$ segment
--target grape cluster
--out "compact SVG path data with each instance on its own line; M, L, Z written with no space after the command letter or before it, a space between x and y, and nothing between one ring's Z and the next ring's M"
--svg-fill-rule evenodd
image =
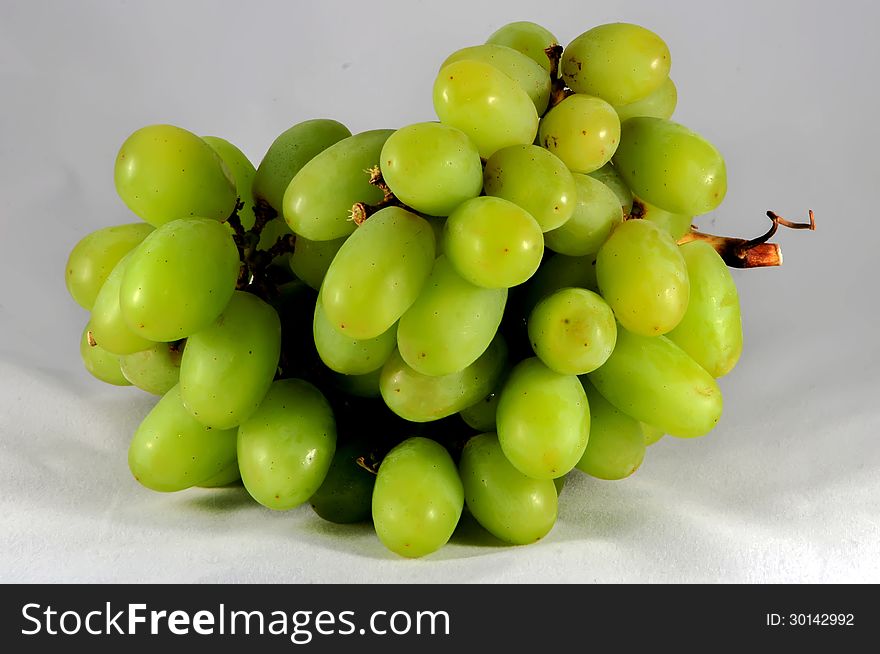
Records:
M141 222L101 229L85 237L70 254L65 276L71 296L92 314L81 339L82 360L94 377L114 385L133 385L161 397L130 441L129 465L136 480L157 492L242 483L257 502L280 511L309 502L320 517L340 524L372 519L381 542L398 554L414 557L434 552L448 541L465 507L495 537L513 544L533 543L551 531L565 475L575 468L600 479L622 479L639 468L648 446L663 436L696 437L711 431L721 417L722 399L715 379L731 371L742 351L738 295L726 263L707 239L690 238L692 218L717 208L726 192L725 163L714 145L670 119L677 99L668 47L654 32L632 24L607 24L589 30L562 49L550 32L534 23L506 24L482 44L454 52L441 65L432 90L438 121L354 134L335 120L317 119L297 124L276 138L256 169L232 143L165 124L136 130L121 146L114 170L117 193Z

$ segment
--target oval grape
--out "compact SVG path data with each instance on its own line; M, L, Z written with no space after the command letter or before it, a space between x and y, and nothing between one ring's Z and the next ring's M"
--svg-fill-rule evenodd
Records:
M85 326L80 339L80 354L84 366L91 375L103 382L118 386L127 386L132 384L123 374L121 368L120 356L112 353L97 345L91 334L91 323Z
M593 386L588 380L582 379L583 385L589 402L591 418L589 441L582 457L576 467L591 476L605 480L620 480L633 474L640 466L645 456L646 444L641 425L638 421L622 412L607 401Z
M313 325L314 344L321 359L331 370L347 375L363 375L381 368L397 346L397 324L392 325L387 331L374 338L359 340L354 339L342 333L327 319L321 302L316 302L315 307Z
M587 175L573 174L576 187L576 201L572 215L568 221L544 235L545 245L556 252L571 256L585 256L597 253L613 229L623 221L623 215L619 198L611 189L601 182Z
M619 118L611 105L599 98L586 95L576 94L568 97L548 111L541 121L538 135L539 143L562 160L572 172L589 173L598 169L610 161L616 150L621 137L621 128Z

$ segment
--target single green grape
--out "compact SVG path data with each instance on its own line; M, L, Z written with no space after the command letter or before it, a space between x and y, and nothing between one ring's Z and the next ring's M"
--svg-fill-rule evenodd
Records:
M514 368L502 390L497 409L497 421L498 437L505 455L520 472L535 479L550 479L564 475L572 469L582 456L588 440L590 425L590 411L584 390L576 376L560 374L551 370L537 358L529 358L522 361Z
M294 176L311 160L320 153L338 142L351 136L351 132L339 122L329 119L313 119L296 124L279 135L270 146L259 165L253 180L252 193L256 200L265 202L281 215L283 209L283 199L287 188Z
M216 475L198 484L197 487L202 488L220 488L234 485L240 482L241 477L238 465L237 459L230 463L220 472Z
M639 423L641 427L644 439L645 445L649 446L659 441L665 435L663 431L657 428L642 422L643 423Z
M423 375L440 376L460 371L473 363L487 348L493 339L501 322L508 294L507 289L488 289L471 284L460 276L444 255L436 260L431 274L415 302L401 318L397 332L397 344L402 358L412 368Z
M543 251L543 236L540 225L528 212L510 201L494 197L478 197L464 203L447 219L444 229L443 250L459 274L472 284L488 288L508 288L523 283L535 273L540 263Z
M149 489L162 492L180 491L200 484L224 472L236 460L236 429L220 430L207 427L195 420L183 405L178 385L165 394L140 424L130 444L128 459L130 469L136 480Z
M122 276L119 299L123 320L134 333L153 341L175 341L199 331L214 322L229 301L236 286L240 265L238 252L232 237L224 224L202 218L194 218L167 222L149 235L130 255Z
M434 262L435 248L433 230L425 220L406 210L396 207L387 207L374 214L341 246L327 272L321 290L320 299L327 317L340 332L355 339L369 339L378 337L389 329L415 301L429 275Z
M328 375L330 383L337 389L348 395L363 398L381 398L380 381L383 368L381 367L374 371L360 375L348 375L330 371Z
M113 354L122 355L137 352L151 348L155 342L143 337L129 328L123 317L120 300L120 291L125 272L133 253L127 253L114 267L102 286L93 304L90 323L92 338L101 348Z
M244 207L237 212L243 227L247 230L251 229L255 223L254 206L254 200L252 192L252 185L256 170L253 165L239 148L223 138L212 136L203 136L202 140L210 146L222 160L231 174L234 181L238 199L243 203Z
M336 425L331 407L320 391L308 382L298 379L285 379L274 382L256 412L238 428L237 450L239 466L244 486L256 501L269 508L279 510L291 509L307 501L321 486L331 465L336 446Z
M358 340L340 332L327 318L321 302L316 302L315 307L313 325L313 338L319 356L326 366L332 370L347 375L363 375L381 368L391 355L397 345L397 324L392 325L387 331L374 338Z
M550 60L546 52L548 48L558 45L558 39L547 29L535 23L527 21L519 21L505 24L490 36L487 42L510 47L524 54L540 65L549 73L551 69Z
M620 141L621 129L619 118L611 105L599 98L586 95L576 94L568 97L548 111L541 121L538 136L539 143L562 160L571 171L581 173L589 173L598 169L611 160Z
M710 212L720 205L727 191L727 177L724 159L714 146L698 134L679 124L659 118L641 117L627 120L622 130L621 140L614 157L614 165L635 195L667 211L682 215L695 216Z
M80 352L83 364L87 371L96 378L106 383L117 386L127 386L131 384L122 373L120 365L120 356L112 353L97 345L90 336L92 327L90 322L85 327L82 333L80 343Z
M172 220L194 217L223 221L232 213L237 199L235 183L229 170L214 150L203 140L191 132L171 125L152 125L138 130L129 136L123 144L117 156L114 175L115 187L120 197L133 212L147 222L157 227Z
M533 143L538 129L538 115L534 105L526 92L512 79L492 65L479 61L465 60L455 62L441 69L435 81L433 91L433 105L441 123L457 128L466 134L478 148L481 157L487 159L499 149L512 145Z
M390 550L402 556L415 558L430 554L446 544L458 523L464 505L464 492L455 465L446 449L434 441L420 437L413 437L406 440L391 450L380 465L372 497L372 515L375 528L381 542Z
M721 377L732 370L741 356L743 345L742 321L738 293L733 279L727 266L715 249L706 242L693 241L678 247L687 266L691 289L689 303L684 316L676 328L669 332L668 337L686 352L714 377Z
M358 459L369 452L369 446L361 440L356 440L337 447L324 481L308 501L315 513L325 520L340 524L348 524L368 521L371 516L372 496L376 475L358 464Z
M576 185L576 201L571 218L560 226L544 235L545 245L552 250L565 255L574 256L583 256L596 254L613 229L623 221L623 215L619 199L611 189L601 182L589 176L575 173L573 177Z
M629 104L647 96L658 88L668 77L671 65L671 57L668 47L661 38L652 32L638 25L623 23L612 23L595 27L577 37L565 48L561 63L562 76L566 84L577 93L586 93L600 97L612 104Z
M462 452L459 467L466 504L472 515L485 529L498 538L508 543L520 545L536 542L549 533L556 521L558 506L558 496L553 480L530 478L515 468L507 459L495 433L485 433L469 439Z
M290 267L295 276L315 290L319 290L330 264L347 237L326 241L311 241L302 237L297 237L292 255L289 260Z
M550 369L561 374L578 375L593 371L604 363L613 351L616 341L617 328L612 310L598 294L582 288L564 288L541 300L528 317L528 334L533 349L541 361Z
M621 122L634 117L654 117L668 119L672 116L677 104L677 88L671 79L667 78L658 88L645 97L628 104L614 106Z
M613 165L609 162L597 170L588 173L589 176L601 182L610 188L617 196L620 202L624 217L629 216L633 203L633 197L631 192L623 179Z
M84 309L91 311L100 290L110 273L119 261L153 231L153 226L143 223L133 223L102 228L87 235L76 244L70 253L65 270L65 281L67 289L72 298Z
M440 123L423 122L403 127L392 134L384 144L379 161L384 181L399 200L417 211L434 216L447 216L461 203L480 194L482 187L482 166L477 148L464 133L457 129Z
M182 344L157 343L149 349L119 357L122 374L130 383L147 392L156 395L163 395L179 383Z
M723 401L717 383L701 366L665 336L650 337L635 334L618 327L617 345L604 366L589 374L589 380L606 399L623 412L668 434L679 437L697 437L708 433L717 423L722 413Z
M573 257L555 254L545 257L539 269L523 288L523 293L520 299L521 314L525 320L538 303L544 298L561 289L569 287L582 288L598 292L595 269L595 256Z
M641 424L612 405L584 378L582 382L589 402L591 419L589 441L582 457L576 467L591 476L606 480L618 480L630 476L640 467L645 455L646 445Z
M497 151L488 159L484 172L484 188L486 195L503 198L525 209L539 224L543 233L558 228L569 220L575 209L578 193L574 178L561 160L549 151L535 144L510 146Z
M690 231L692 219L691 216L676 214L669 212L654 206L638 198L634 198L631 213L631 218L639 218L655 224L664 231L669 234L673 241L677 241Z
M654 336L667 333L680 322L687 308L689 296L689 283L686 265L675 243L668 234L654 224L643 220L628 220L617 227L599 251L596 262L597 279L601 293L613 310L620 323L628 330L646 336Z
M213 324L189 337L182 357L180 369L180 388L184 405L199 422L214 428L226 429L238 426L257 410L272 382L278 366L281 340L281 324L277 313L273 308L255 295L242 291L235 291L227 306Z
M483 399L476 403L459 411L460 416L467 425L478 431L494 431L496 427L496 423L497 407L501 389L499 385Z
M378 165L382 147L394 130L372 130L345 138L322 151L302 166L292 179L284 194L283 203L283 216L291 230L298 235L314 241L334 240L352 233L357 226L351 219L352 206L356 203L374 204L383 199L383 191L370 183L370 169Z

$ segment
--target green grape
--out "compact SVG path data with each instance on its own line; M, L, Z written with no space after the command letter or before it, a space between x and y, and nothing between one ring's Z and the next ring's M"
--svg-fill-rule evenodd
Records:
M602 298L592 291L580 288L564 288L546 297L538 303L528 318L528 334L533 349L543 363L557 373L578 375L593 371L604 363L610 355L616 342L617 327L612 310Z
M94 377L108 384L119 386L126 386L131 384L122 373L120 366L120 357L104 349L96 344L92 338L90 341L91 322L84 327L80 342L80 353L85 368Z
M502 390L497 409L497 421L498 437L505 455L520 472L536 479L550 479L564 475L571 470L580 459L587 444L590 426L590 411L584 390L576 376L559 374L551 370L537 358L529 358L522 361L514 368Z
M119 357L122 373L129 382L139 388L154 395L164 395L179 382L181 355L182 344L157 343L149 349Z
M485 195L503 198L525 209L539 224L543 232L557 228L570 219L575 208L578 193L574 178L560 159L550 152L538 146L529 144L512 146L497 151L487 161L484 173Z
M524 291L520 299L521 313L525 319L542 299L561 289L569 287L583 288L598 292L595 270L595 256L571 257L557 254L545 257L539 269L524 287Z
M562 76L567 85L576 92L598 96L611 103L619 105L632 103L647 96L658 88L668 77L671 65L671 58L668 47L659 36L641 26L625 23L612 23L595 27L577 37L565 49L561 62Z
M615 152L621 137L621 128L619 118L611 105L599 98L586 95L575 94L568 97L548 111L541 121L538 135L539 143L562 160L571 171L581 173L589 173L598 169L610 161Z
M298 278L315 290L319 290L330 264L347 237L326 241L311 241L302 237L297 237L293 253L290 257L289 264L292 271Z
M519 21L506 24L493 33L486 42L510 47L524 54L540 65L549 73L551 69L550 61L546 52L548 48L558 45L558 41L554 35L546 29L535 23L527 21Z
M659 441L664 436L664 432L657 428L642 422L640 424L644 439L645 445L649 446Z
M184 404L194 417L202 423L215 428L226 429L237 426L247 419L259 406L271 384L278 366L281 340L281 325L277 312L257 296L243 291L236 291L223 311L214 323L189 337L182 357L180 371L180 388Z
M655 224L664 231L669 234L673 241L677 241L690 231L692 219L690 216L677 214L669 212L649 204L638 198L634 198L631 213L631 218L639 218Z
M119 261L153 231L153 226L143 223L134 223L103 228L89 234L79 241L70 253L65 270L65 281L69 294L82 308L91 311L100 290L110 273Z
M668 77L658 88L645 97L628 104L614 106L621 122L634 117L653 117L669 119L673 114L677 104L677 90L672 80Z
M471 438L462 451L459 470L467 506L473 516L486 530L503 541L518 545L536 542L550 532L556 520L558 507L557 491L552 479L531 479L516 468L507 460L495 433L486 433Z
M628 220L617 227L599 251L596 262L597 279L602 295L610 305L621 324L628 330L641 335L654 336L667 333L680 322L687 308L689 295L689 283L686 265L675 243L668 234L654 224L643 220Z
M679 249L687 265L691 291L687 310L677 327L667 334L669 338L686 352L715 378L723 376L734 368L742 353L743 339L741 312L736 286L728 268L718 253L707 242L693 241L682 245Z
M215 477L228 468L236 458L236 431L211 429L196 421L184 407L178 385L163 396L141 423L130 444L128 458L130 470L137 481L149 489L162 492L180 491L195 486Z
M612 354L603 366L589 375L589 379L601 394L618 409L640 421L651 425L665 433L679 437L696 437L706 434L718 423L723 407L722 396L715 380L695 361L665 336L651 337L634 334L619 327L617 343Z
M123 317L120 302L120 290L126 269L132 257L132 252L124 256L114 267L99 291L94 303L91 316L91 331L93 339L104 350L119 355L129 354L151 348L155 344L130 329Z
M591 177L601 182L610 188L617 196L620 202L624 216L629 216L633 203L633 197L631 192L623 179L611 163L607 163L599 169L587 174Z
M321 290L320 299L327 317L340 332L355 339L369 339L378 337L389 329L415 301L430 273L435 258L435 245L432 227L423 219L399 207L388 207L374 214L341 246L327 272Z
M326 366L332 370L347 375L363 375L381 368L388 359L397 345L397 327L396 323L383 333L373 339L356 340L338 331L325 315L322 303L316 302L313 323L313 337L318 354Z
M497 150L512 145L533 143L538 127L538 115L529 96L515 81L493 66L479 61L467 60L455 62L441 69L434 83L433 94L434 109L442 123L457 128L466 134L476 145L481 156L487 159Z
M315 241L334 240L352 233L357 226L351 219L352 206L356 203L376 204L383 198L383 191L371 184L369 170L379 164L382 147L394 130L372 130L345 138L322 151L300 168L289 184L283 198L283 215L290 229L296 234Z
M571 256L583 256L596 254L611 232L623 219L620 202L616 194L602 182L586 175L574 174L577 201L571 218L561 226L545 234L545 246L557 252Z
M202 488L220 488L234 485L240 481L241 477L238 465L237 459L229 464L218 474L198 484L197 487Z
M557 497L559 497L566 483L567 475L555 478L552 480L554 484Z
M235 184L238 199L245 205L237 212L244 228L248 230L252 228L255 222L254 207L254 200L252 192L252 185L256 170L253 165L239 148L222 138L213 136L203 136L202 138L216 153L222 160L231 174Z
M331 384L337 389L351 396L365 398L381 398L380 381L383 368L378 369L362 375L347 375L330 371L328 376Z
M430 554L446 544L458 523L464 505L464 492L455 465L446 449L434 441L418 436L406 440L391 450L380 465L372 497L372 516L377 535L388 549L402 556L415 558Z
M376 475L359 465L357 460L368 452L368 446L360 441L353 441L337 448L325 478L318 490L313 494L309 501L315 513L325 520L341 524L347 524L368 521L371 516L371 504Z
M459 413L465 423L473 429L480 431L491 431L495 430L496 424L496 417L498 400L500 395L500 387L496 387L491 393L478 402L461 410Z
M402 358L412 368L423 375L442 376L462 370L477 360L491 343L501 322L508 294L507 289L489 289L476 286L465 280L458 274L445 256L441 256L436 261L431 274L415 302L401 318L397 335L397 344Z
M312 159L321 152L340 141L351 136L351 132L339 122L329 119L313 119L295 125L278 136L270 146L259 165L253 180L252 193L256 200L265 202L280 214L283 209L283 199L287 188L294 176Z
M441 66L441 70L451 63L462 61L480 61L493 66L516 82L518 86L528 94L533 103L538 114L543 114L546 110L549 102L551 86L547 70L526 55L512 48L503 45L493 44L486 44L460 49L448 57Z
M412 422L427 422L441 419L472 405L485 396L494 388L505 367L507 355L506 343L497 335L485 352L473 363L463 370L443 376L430 376L419 373L408 366L398 352L393 353L382 369L380 380L381 395L388 407L397 415Z
M233 211L237 197L233 176L222 160L208 144L193 133L172 125L153 125L137 130L124 142L117 156L114 175L115 186L120 197L133 212L147 222L157 227L172 220L193 217L201 217L219 221L225 220Z
M724 159L713 145L696 133L679 124L659 118L629 118L622 131L620 144L614 156L614 165L634 194L654 205L672 213L691 216L701 215L717 208L723 200L727 190L727 177Z
M606 480L618 480L629 476L637 470L645 456L646 444L641 425L638 421L622 412L607 401L586 379L581 379L589 402L591 419L589 441L582 457L576 467L591 476Z
M224 224L201 218L170 221L154 231L130 254L122 276L119 298L122 316L129 328L137 334L153 341L174 341L188 336L210 325L219 315L229 301L235 288L240 268L239 256L231 235Z
M238 430L238 460L242 480L250 495L261 504L271 509L284 510L293 508L305 502L319 489L329 470L336 446L336 425L331 407L320 391L308 382L298 379L284 379L273 383L259 408Z
M479 195L482 188L482 166L477 148L464 133L452 127L438 123L425 122L407 126L394 132L385 143L381 152L380 165L384 180L398 199L417 211L435 216L446 216L464 201Z
M461 277L474 284L488 288L508 288L523 283L533 275L540 264L543 251L543 236L540 226L528 212L510 201L494 197L478 197L464 203L447 219L444 229L443 250Z

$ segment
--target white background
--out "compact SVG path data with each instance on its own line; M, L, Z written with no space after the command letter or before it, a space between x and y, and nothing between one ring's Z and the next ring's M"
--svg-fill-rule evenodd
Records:
M396 2L62 2L3 0L0 4L0 581L880 581L880 379L878 349L878 90L877 4L870 2L631 2L564 0L549 2L404 1ZM251 502L242 489L153 494L135 484L126 467L126 443L153 401L138 390L104 387L81 369L77 344L86 315L64 292L63 271L68 250L88 231L133 219L114 192L111 174L116 151L128 133L145 124L167 122L232 140L256 163L278 132L308 117L333 117L357 131L432 119L431 86L437 66L454 49L484 41L501 23L521 19L540 21L565 43L595 24L620 20L641 23L662 35L671 48L680 101L675 118L711 138L727 157L730 190L724 206L699 224L718 233L752 236L765 231L767 208L799 221L813 207L819 231L779 233L786 259L784 268L738 272L747 350L738 368L721 382L727 404L718 430L698 441L661 440L631 480L601 483L579 475L564 490L557 528L540 544L512 549L487 544L474 527L464 528L443 551L420 561L404 561L385 551L368 527L341 527L320 521L308 508L275 514Z

